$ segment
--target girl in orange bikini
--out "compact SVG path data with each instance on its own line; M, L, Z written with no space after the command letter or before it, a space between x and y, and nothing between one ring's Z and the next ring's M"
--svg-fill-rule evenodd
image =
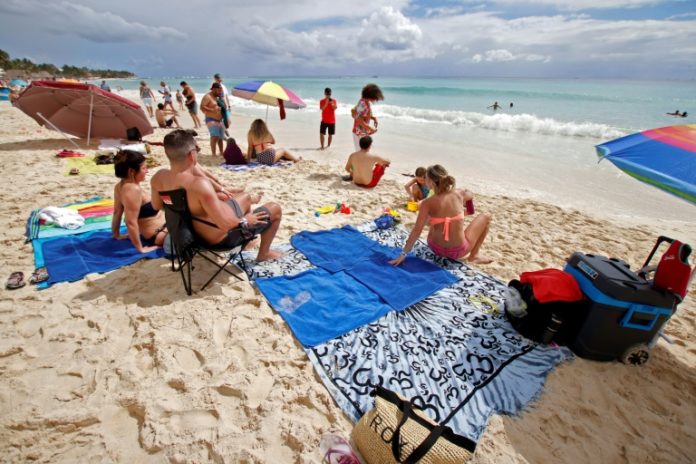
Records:
M455 179L440 165L429 166L426 172L426 185L436 193L421 202L416 222L408 238L401 254L397 259L389 262L394 265L401 264L419 237L427 221L431 225L427 240L429 246L437 255L455 260L466 258L468 262L476 264L486 264L492 262L491 258L479 255L479 250L489 230L491 217L487 212L477 215L468 226L464 229L463 221L466 214L465 203L473 198L473 194L468 191L455 189Z

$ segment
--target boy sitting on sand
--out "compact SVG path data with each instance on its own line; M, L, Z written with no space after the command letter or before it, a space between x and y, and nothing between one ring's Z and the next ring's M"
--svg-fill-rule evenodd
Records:
M420 201L428 198L430 191L425 182L426 170L424 167L418 167L415 172L415 177L405 184L405 189L409 196L409 201Z
M369 153L370 148L372 144L372 138L369 136L364 136L359 141L360 150L351 154L348 159L345 170L352 175L352 180L356 185L367 188L371 188L375 187L385 172L385 168L390 165L390 161L379 156Z
M174 123L178 129L180 127L176 115L178 114L175 110L165 109L164 104L159 103L155 112L155 116L158 124L160 128L170 128ZM166 120L166 116L170 116L172 117Z

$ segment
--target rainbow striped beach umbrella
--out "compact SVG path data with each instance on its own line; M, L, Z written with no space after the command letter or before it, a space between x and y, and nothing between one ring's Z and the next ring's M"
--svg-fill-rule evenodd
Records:
M600 160L607 159L624 172L641 181L661 189L692 203L696 206L696 124L664 127L648 130L627 136L595 146Z
M237 85L233 88L232 95L264 104L274 106L280 106L284 108L299 109L306 107L306 104L294 93L288 89L272 81L254 80Z

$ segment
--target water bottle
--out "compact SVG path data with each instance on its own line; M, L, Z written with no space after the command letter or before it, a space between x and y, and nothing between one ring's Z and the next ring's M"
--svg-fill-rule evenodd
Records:
M546 328L542 334L541 339L541 343L546 344L550 343L555 337L563 322L562 318L554 313L552 313L551 318Z
M475 209L474 204L472 199L468 199L470 200L466 200L465 204L467 215L472 215L475 213Z

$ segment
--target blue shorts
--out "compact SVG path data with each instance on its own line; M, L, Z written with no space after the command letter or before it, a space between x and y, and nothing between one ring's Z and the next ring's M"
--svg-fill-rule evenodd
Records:
M205 122L211 137L224 138L224 127L221 121L212 118L206 117Z

